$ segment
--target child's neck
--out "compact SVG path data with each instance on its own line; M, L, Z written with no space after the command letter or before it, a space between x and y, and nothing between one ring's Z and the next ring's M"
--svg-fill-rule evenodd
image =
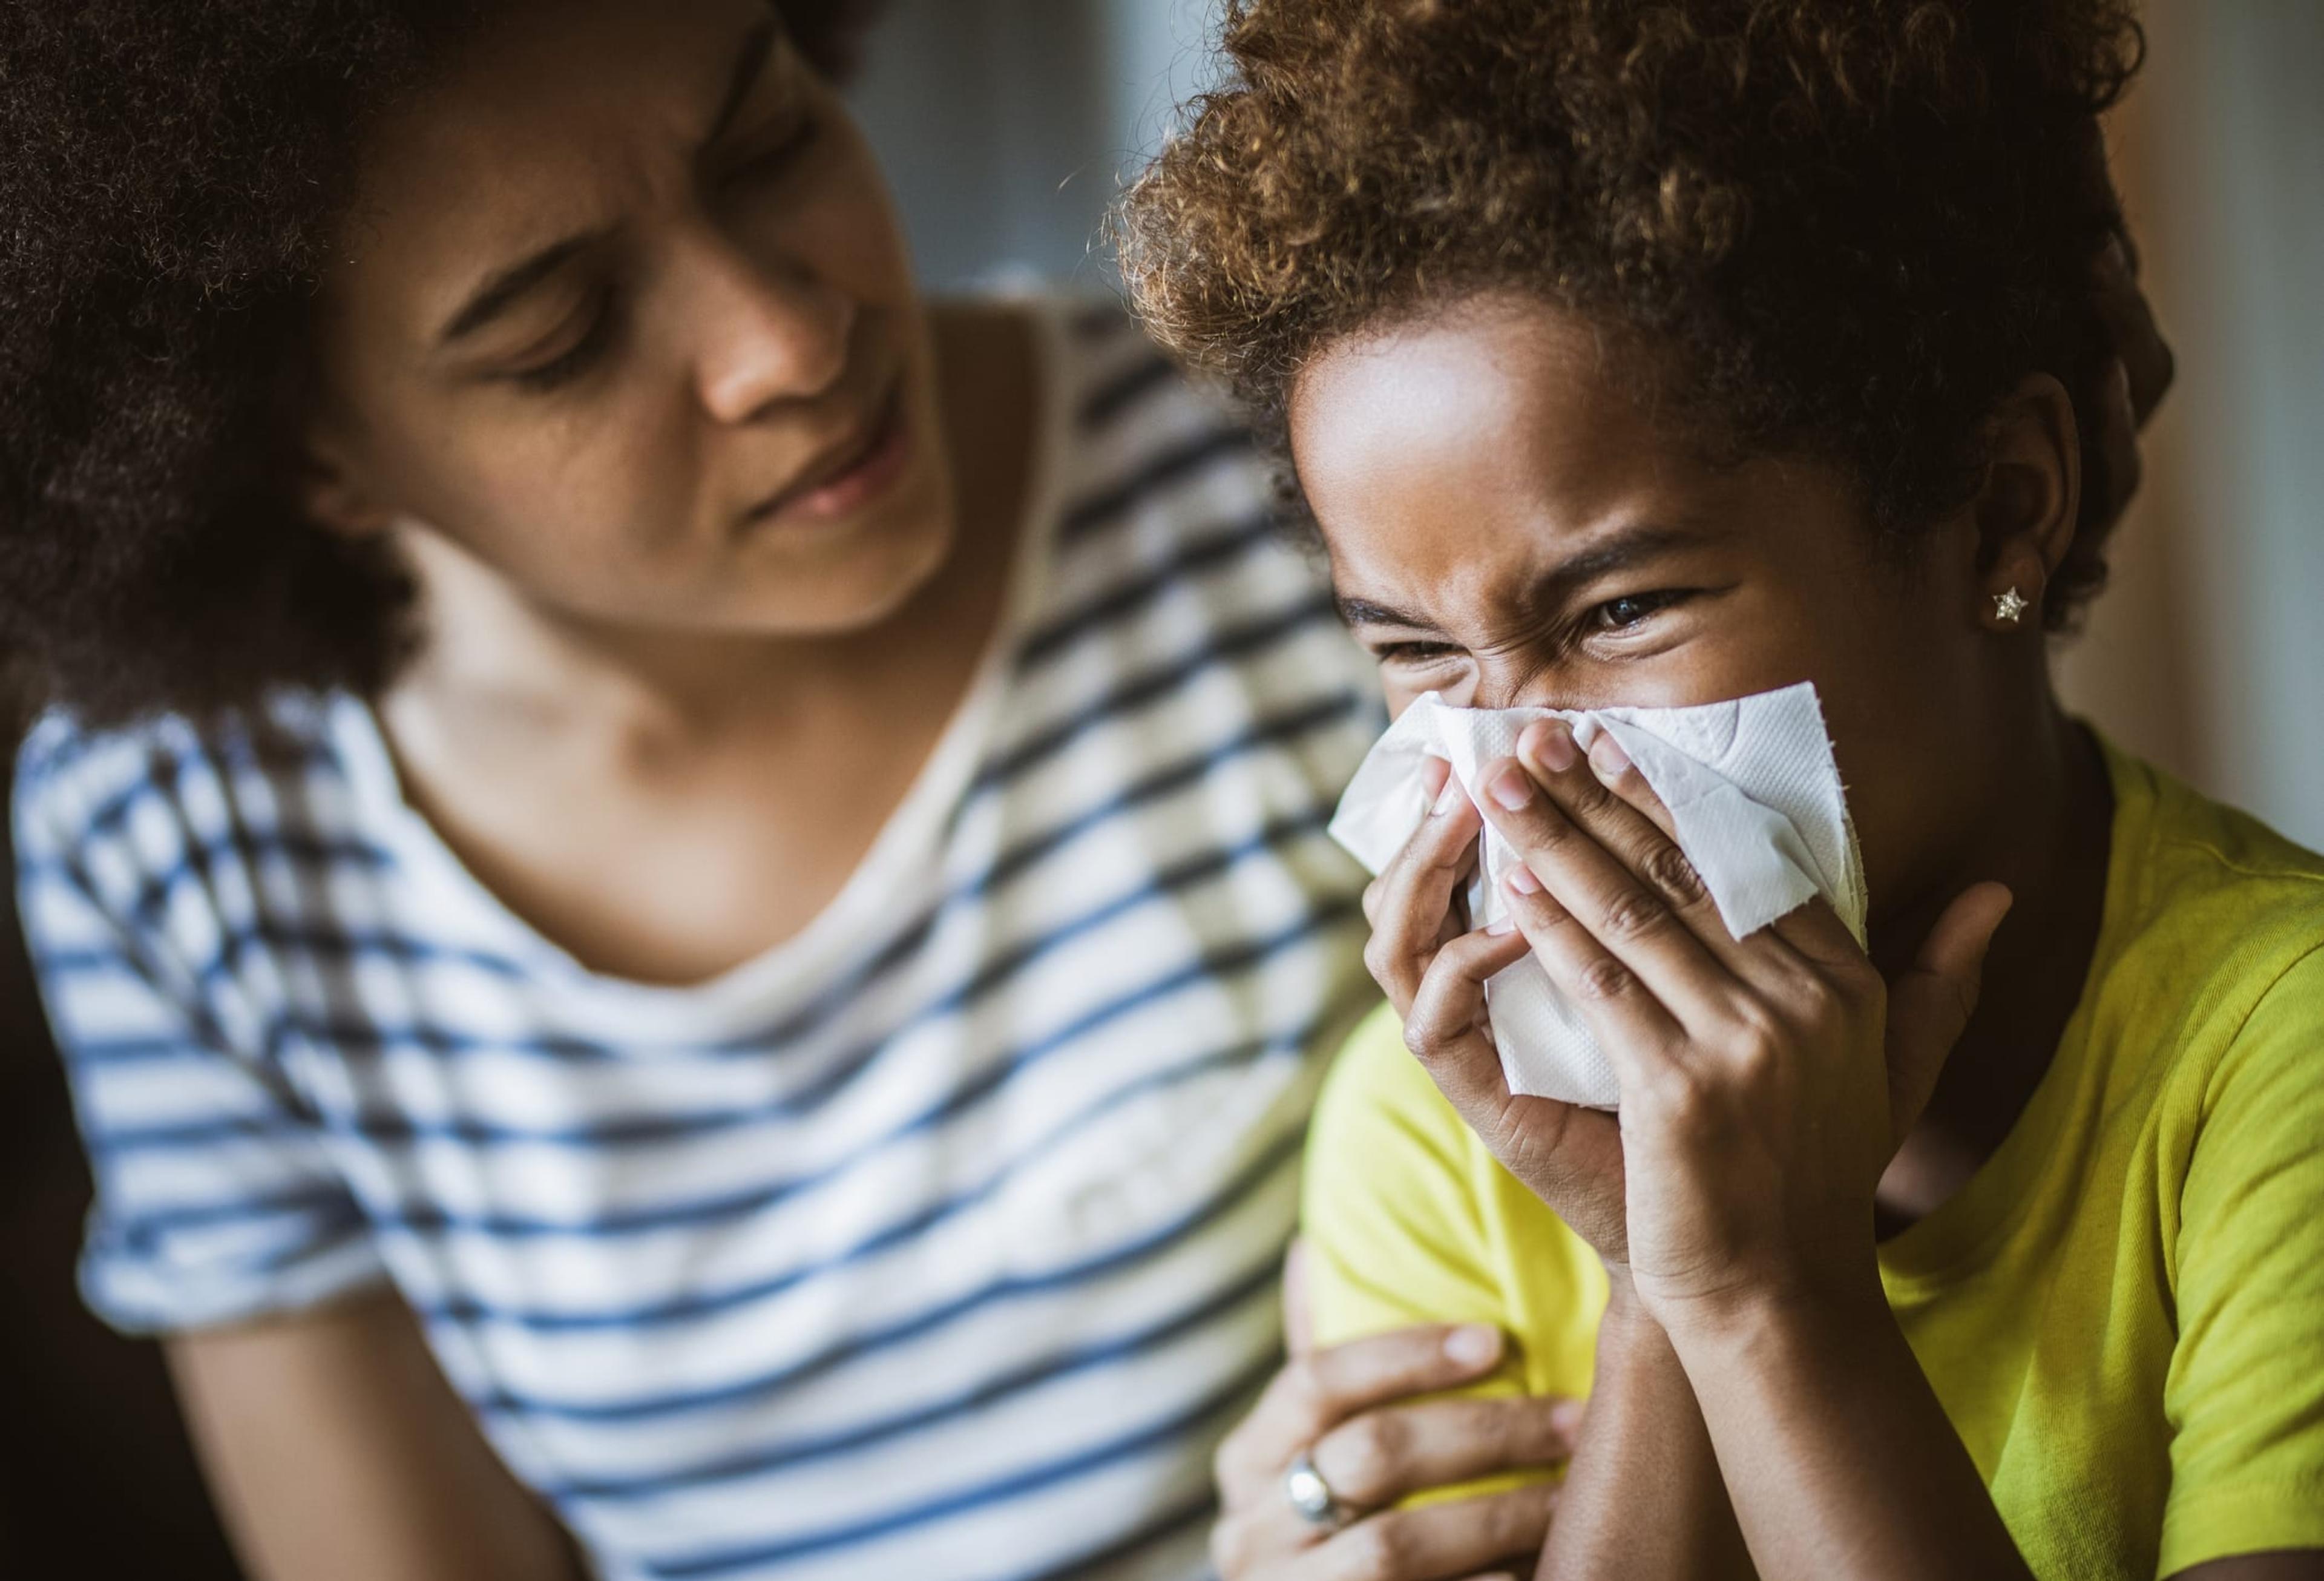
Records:
M2103 755L2089 733L2049 701L2027 754L2015 759L1977 849L1966 854L1960 883L1933 899L1920 932L1958 890L1980 878L1998 878L2011 886L2016 901L1987 955L1978 1008L1950 1059L1926 1109L1884 1177L1877 1199L1880 1234L1895 1234L1948 1201L1997 1150L2020 1118L2047 1071L2083 991L2103 912L2111 837L2112 794Z

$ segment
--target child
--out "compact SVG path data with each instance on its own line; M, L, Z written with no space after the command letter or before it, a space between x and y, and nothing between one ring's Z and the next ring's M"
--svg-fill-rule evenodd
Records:
M1320 1341L1434 1318L1492 1321L1515 1339L1505 1388L1593 1394L1543 1575L2324 1576L2324 861L2116 749L2056 703L2045 649L2103 578L2104 490L2084 389L2104 337L2085 298L2084 261L2120 223L2097 122L2135 69L2137 26L2116 0L1271 1L1230 7L1226 44L1239 70L1132 195L1126 227L1132 288L1162 337L1276 421L1351 624L1378 658L1392 708L1432 690L1461 707L1690 705L1813 682L1848 787L1872 897L1868 955L1820 902L1737 940L1671 841L1669 818L1622 754L1541 725L1434 812L1370 892L1371 965L1393 1002L1343 1051L1311 1134L1305 1215ZM1482 982L1530 950L1585 1015L1621 1079L1619 1117L1509 1095L1484 1017ZM1507 891L1515 932L1468 931L1457 904L1485 820L1525 856Z

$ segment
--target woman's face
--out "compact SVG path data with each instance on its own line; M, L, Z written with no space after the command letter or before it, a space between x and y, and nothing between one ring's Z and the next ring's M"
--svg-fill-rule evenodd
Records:
M872 155L836 100L780 32L763 0L540 0L507 8L367 143L360 201L318 312L318 410L309 418L315 513L343 531L433 535L491 567L528 599L569 617L624 626L796 634L857 628L892 612L943 561L954 525L927 340L899 234Z
M1978 726L1994 685L1991 635L1976 622L1974 524L1941 524L1911 567L1880 554L1864 508L1837 469L1797 460L1710 465L1623 384L1586 324L1530 300L1488 297L1406 327L1356 337L1327 348L1297 379L1289 411L1299 480L1330 550L1335 593L1356 634L1377 656L1393 708L1433 689L1461 707L1691 706L1812 680L1821 694L1877 901L1916 893L1941 868L1940 831L1957 828L1990 755Z

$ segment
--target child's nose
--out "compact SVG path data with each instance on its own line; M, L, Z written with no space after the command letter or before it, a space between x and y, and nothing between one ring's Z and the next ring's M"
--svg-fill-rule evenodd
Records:
M1480 665L1473 700L1468 706L1496 709L1522 707L1566 709L1591 706L1581 698L1575 687L1552 666L1525 660L1508 659Z

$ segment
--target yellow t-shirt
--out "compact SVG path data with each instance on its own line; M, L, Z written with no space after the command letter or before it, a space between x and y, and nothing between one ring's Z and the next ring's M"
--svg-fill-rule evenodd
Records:
M2109 747L2116 805L2102 927L2085 989L2050 1070L2005 1143L1952 1200L1880 1248L1891 1308L2035 1575L2047 1580L2163 1576L2236 1552L2324 1547L2324 860ZM1385 1006L1354 1033L1330 1077L1311 1134L1305 1207L1318 1339L1326 1344L1419 1321L1484 1320L1515 1337L1512 1359L1486 1391L1586 1394L1606 1280L1593 1253L1489 1156L1403 1049L1398 1024Z

